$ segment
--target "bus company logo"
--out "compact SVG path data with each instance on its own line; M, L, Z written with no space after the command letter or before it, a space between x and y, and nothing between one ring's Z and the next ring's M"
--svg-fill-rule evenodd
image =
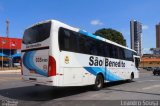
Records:
M67 55L64 60L66 64L69 64L69 57Z
M91 56L89 59L89 65L92 66L103 66L105 63L105 66L112 67L125 67L125 62L121 60L117 61L110 60L107 58L106 57L103 61L103 59L98 59L100 58Z

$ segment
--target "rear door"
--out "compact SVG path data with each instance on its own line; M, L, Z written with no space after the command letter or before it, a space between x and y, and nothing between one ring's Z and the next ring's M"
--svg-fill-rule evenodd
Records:
M26 76L38 76L47 77L48 75L48 71L49 55L50 33L51 26L51 22L46 22L48 23L44 23L38 24L25 30L23 38L22 57L22 65L23 75Z

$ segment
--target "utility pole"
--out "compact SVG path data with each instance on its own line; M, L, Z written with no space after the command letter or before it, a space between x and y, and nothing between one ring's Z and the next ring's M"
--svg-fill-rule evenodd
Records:
M6 31L7 39L9 36L9 23L10 23L8 19L6 21Z
M11 50L11 40L9 40L9 44L10 50L9 48L10 51L9 56L10 58L9 63L10 69L12 67L12 63ZM9 25L10 23L8 19L6 21L6 35L8 39L9 37Z

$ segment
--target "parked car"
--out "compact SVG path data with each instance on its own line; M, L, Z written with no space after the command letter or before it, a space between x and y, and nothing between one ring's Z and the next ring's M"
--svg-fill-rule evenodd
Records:
M153 68L151 67L147 67L143 68L146 69L148 71L153 71Z
M153 70L153 75L160 75L160 67L158 67Z

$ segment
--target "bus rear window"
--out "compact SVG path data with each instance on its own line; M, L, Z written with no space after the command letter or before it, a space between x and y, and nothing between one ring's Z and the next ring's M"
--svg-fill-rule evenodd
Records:
M23 43L26 44L30 44L40 42L46 40L48 37L49 39L50 34L51 24L51 22L47 23L45 23L34 26L26 30L25 30L23 38Z

